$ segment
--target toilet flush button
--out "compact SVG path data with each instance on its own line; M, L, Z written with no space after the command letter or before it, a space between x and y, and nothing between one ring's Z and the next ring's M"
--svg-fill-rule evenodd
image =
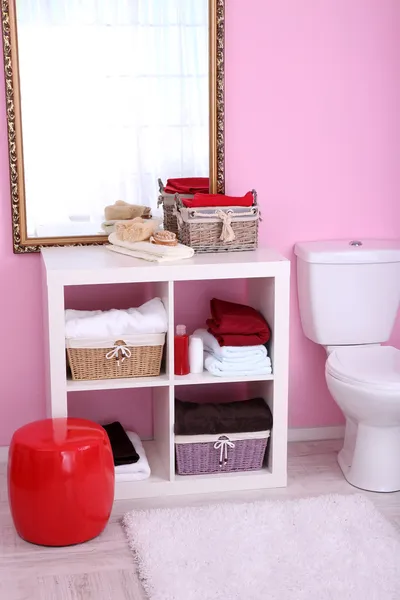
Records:
M358 240L353 240L349 242L349 245L352 246L357 247L362 246L362 242Z

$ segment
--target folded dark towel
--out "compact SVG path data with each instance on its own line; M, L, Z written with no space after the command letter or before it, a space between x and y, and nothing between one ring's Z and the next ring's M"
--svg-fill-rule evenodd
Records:
M114 422L103 426L107 433L109 438L113 454L114 464L116 466L136 463L140 458L121 424L118 422Z
M272 414L266 402L260 397L249 400L226 403L194 403L175 400L175 435L190 435L236 433L270 430L272 426Z

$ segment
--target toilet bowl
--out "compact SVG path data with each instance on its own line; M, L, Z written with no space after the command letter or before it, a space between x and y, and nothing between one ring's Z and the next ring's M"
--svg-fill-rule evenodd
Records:
M347 419L344 444L338 456L338 461L346 479L355 487L378 492L400 491L400 350L389 346L380 346L390 338L399 308L400 298L400 240L356 240L338 240L302 242L296 244L298 295L302 329L307 338L326 348L328 355L325 371L329 391Z
M338 456L338 461L345 478L353 485L362 489L381 492L400 491L400 350L392 347L377 346L367 347L342 347L331 352L326 363L325 372L328 389L346 417L346 428L344 444Z

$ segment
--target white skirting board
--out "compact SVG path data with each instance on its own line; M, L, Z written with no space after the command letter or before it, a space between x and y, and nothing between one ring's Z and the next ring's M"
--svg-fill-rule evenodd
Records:
M320 427L310 428L289 428L288 433L288 442L317 441L333 439L344 439L345 427L344 425L339 425L337 426Z
M319 441L331 439L340 439L344 438L345 425L340 425L338 426L307 428L292 428L288 430L288 442L313 441ZM7 462L9 446L0 446L0 463Z
M8 458L8 454L9 448L8 446L0 446L0 463L2 463L7 462Z

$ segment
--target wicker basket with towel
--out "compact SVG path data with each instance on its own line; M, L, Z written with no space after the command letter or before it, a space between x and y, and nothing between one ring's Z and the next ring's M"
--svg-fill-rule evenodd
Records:
M86 311L66 310L65 319L65 339L68 361L73 380L93 380L135 377L159 376L167 328L167 316L165 308L160 298L154 298L137 309L101 311Z
M174 233L178 235L178 227L177 218L175 214L176 198L176 194L184 196L186 198L193 198L195 193L207 193L209 190L209 178L205 177L189 177L183 178L168 179L165 187L162 180L158 179L159 190L158 207L162 205L163 209L163 215L164 229Z
M272 426L272 414L266 402L260 397L249 400L225 403L194 403L175 400L175 442L177 473L181 475L190 475L222 472L249 471L261 469L263 465Z
M243 197L242 205L226 206L224 200L229 202L231 198L215 195L208 195L212 198L208 201L205 195L195 195L192 202L176 194L176 207L174 211L178 225L180 242L194 249L195 253L244 251L255 250L258 244L258 228L260 217L256 191L254 190ZM203 206L207 201L214 204L209 206ZM198 205L194 202L199 199Z

